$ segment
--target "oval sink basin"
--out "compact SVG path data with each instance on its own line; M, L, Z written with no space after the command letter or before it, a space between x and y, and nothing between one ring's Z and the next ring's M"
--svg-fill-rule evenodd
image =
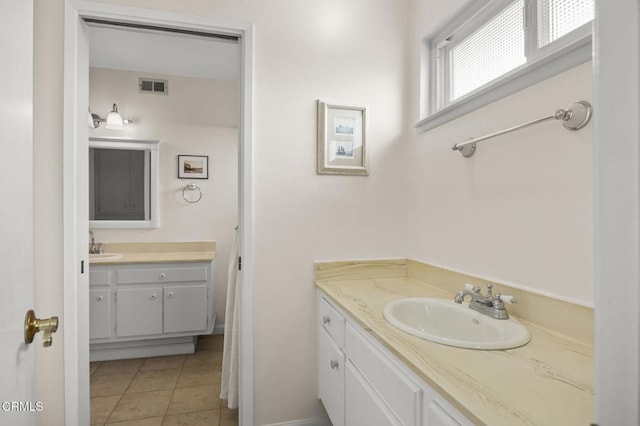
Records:
M93 253L89 254L90 258L90 262L108 261L112 260L116 260L122 258L122 254L114 253Z
M529 342L530 334L527 328L516 319L498 320L472 310L465 304L457 304L450 300L435 298L406 298L394 301L386 305L384 312L384 316L387 321L398 329L426 340L451 346L473 349L507 349L521 346Z

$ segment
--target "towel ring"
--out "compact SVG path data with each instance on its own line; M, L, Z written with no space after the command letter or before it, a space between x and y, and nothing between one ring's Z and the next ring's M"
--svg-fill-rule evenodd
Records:
M200 201L202 197L202 192L200 188L194 183L190 183L183 189L182 194L183 198L189 203L196 203ZM191 194L195 191L197 191L197 198L195 199L189 196L189 194Z

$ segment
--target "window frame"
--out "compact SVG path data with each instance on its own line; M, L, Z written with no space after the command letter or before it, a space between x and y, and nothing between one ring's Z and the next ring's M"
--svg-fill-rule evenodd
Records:
M424 40L422 56L422 89L420 111L420 120L415 127L422 131L427 131L475 110L588 61L592 60L592 29L593 21L589 22L540 48L537 47L537 0L524 0L528 28L525 35L525 52L527 62L484 85L452 101L447 102L443 101L450 90L449 74L446 70L449 55L443 53L463 40L485 24L510 4L518 0L468 0L455 15Z

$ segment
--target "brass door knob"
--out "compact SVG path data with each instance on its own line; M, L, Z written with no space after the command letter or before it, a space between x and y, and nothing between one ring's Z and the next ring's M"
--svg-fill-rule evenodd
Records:
M32 343L35 335L40 331L44 331L43 342L43 347L49 347L52 343L52 334L56 332L58 327L58 317L56 316L46 319L37 319L33 310L29 310L25 317L24 336L26 345Z

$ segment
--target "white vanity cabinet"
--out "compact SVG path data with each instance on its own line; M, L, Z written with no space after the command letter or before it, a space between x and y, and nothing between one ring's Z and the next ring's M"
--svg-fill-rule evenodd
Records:
M187 263L163 263L90 265L90 352L92 361L133 357L168 355L193 352L195 348L195 336L212 333L215 321L213 293L214 262L191 262Z
M372 337L357 323L333 304L325 294L318 290L318 398L322 400L333 426L390 425L421 426L471 426L472 423Z

